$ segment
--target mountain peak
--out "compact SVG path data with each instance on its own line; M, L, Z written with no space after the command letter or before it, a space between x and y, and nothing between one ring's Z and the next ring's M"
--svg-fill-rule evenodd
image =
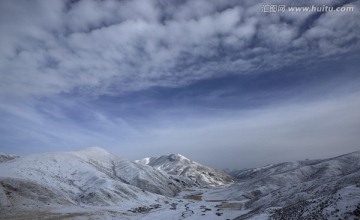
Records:
M173 178L186 178L194 183L192 185L203 186L210 186L223 185L232 182L233 179L222 171L211 168L191 160L187 158L180 154L173 154L165 155L158 157L145 158L137 161L136 162L143 164L149 165L159 170L166 172L171 175L176 176Z
M189 159L180 154L176 153L177 154L170 154L168 157L169 160L172 161L179 161L183 159L184 159L188 160Z

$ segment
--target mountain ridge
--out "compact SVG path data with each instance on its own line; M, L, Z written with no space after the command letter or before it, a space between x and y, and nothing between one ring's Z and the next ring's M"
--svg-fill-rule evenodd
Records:
M135 162L148 165L153 167L158 170L165 172L175 177L185 177L193 181L195 185L203 187L212 186L216 186L228 184L233 182L233 178L227 174L223 171L211 168L194 161L193 161L182 155L177 153L178 154L173 154L165 155L157 157L150 157L137 160Z
M253 211L236 219L247 219L265 212L273 219L299 219L303 218L307 219L346 219L351 218L358 205L360 208L360 151L353 152L331 158L312 160L307 160L274 164L258 168L247 169L233 172L233 175L239 179L237 183L228 188L227 199L243 200L247 200L244 205Z

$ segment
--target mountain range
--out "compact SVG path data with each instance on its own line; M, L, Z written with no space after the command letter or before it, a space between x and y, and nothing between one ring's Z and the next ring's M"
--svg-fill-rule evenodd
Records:
M113 155L101 148L93 147L79 151L35 154L22 157L0 154L0 209L1 219L198 219L353 219L360 218L360 151L328 159L278 163L256 168L236 170L228 174L223 171L211 168L189 159L179 154L173 154L132 161Z

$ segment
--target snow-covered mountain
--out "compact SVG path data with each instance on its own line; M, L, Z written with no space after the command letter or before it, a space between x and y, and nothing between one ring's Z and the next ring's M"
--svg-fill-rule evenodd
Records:
M0 211L23 210L29 209L33 210L38 208L42 209L47 206L86 205L104 206L120 204L124 202L146 203L147 200L152 202L161 197L160 195L173 196L177 194L181 189L181 184L171 180L168 176L149 166L136 163L113 155L100 148L94 147L75 152L51 153L46 153L27 156L19 158L0 164Z
M333 158L321 160L309 160L268 165L260 168L249 169L233 172L233 175L237 177L239 182L233 185L226 190L226 198L233 200L244 201L244 207L252 211L236 219L247 219L253 216L260 215L265 213L273 219L353 219L355 210L358 210L358 217L360 217L360 151Z
M320 160L309 160L266 165L262 167L231 172L238 180L232 184L226 184L233 180L224 173L202 165L177 154L145 159L134 162L115 156L100 148L94 147L75 152L47 153L12 158L0 164L0 219L349 219L360 218L360 151L333 158ZM185 189L189 186L197 186L191 189ZM216 185L216 187L206 187L210 185Z
M136 163L149 165L157 169L165 172L173 176L175 180L184 184L189 184L189 182L193 182L193 185L204 187L209 186L215 186L227 184L233 182L233 178L227 174L223 171L214 169L201 164L191 160L179 154L171 154L158 157L153 157L141 159L136 161Z

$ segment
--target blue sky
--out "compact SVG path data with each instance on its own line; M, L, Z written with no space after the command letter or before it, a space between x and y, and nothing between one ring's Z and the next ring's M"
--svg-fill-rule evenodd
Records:
M0 3L0 152L23 155L48 151L70 151L92 146L100 146L115 154L126 158L133 159L172 153L179 153L205 164L220 168L241 168L258 166L271 163L310 158L323 158L359 150L360 114L360 40L360 3L356 1L327 0L313 1L268 1L264 2L244 1L157 1L153 0L113 1L37 1L5 0ZM260 12L263 4L280 4L288 6L304 6L319 5L354 7L354 12L290 12L268 13Z

